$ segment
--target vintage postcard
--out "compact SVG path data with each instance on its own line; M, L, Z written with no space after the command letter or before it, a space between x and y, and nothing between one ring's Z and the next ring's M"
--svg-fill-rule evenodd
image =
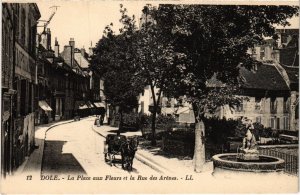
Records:
M299 169L299 11L298 1L168 1L118 0L114 1L64 0L48 1L2 1L1 82L1 193L28 193L32 194L49 193L143 194L262 193L298 193Z

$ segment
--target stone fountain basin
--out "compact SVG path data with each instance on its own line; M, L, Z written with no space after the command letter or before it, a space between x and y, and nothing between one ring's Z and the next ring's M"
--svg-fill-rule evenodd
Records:
M284 170L284 160L279 158L263 155L259 155L259 160L257 161L237 161L237 153L227 153L223 154L219 154L212 157L214 169L213 174L215 176L222 176L230 178L242 176L242 177L247 176L259 176L257 175L266 176L274 176L280 174L282 174Z

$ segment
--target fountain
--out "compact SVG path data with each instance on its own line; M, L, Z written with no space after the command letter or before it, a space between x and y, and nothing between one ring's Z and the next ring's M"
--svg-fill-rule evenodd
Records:
M259 155L257 148L257 144L254 136L250 130L254 127L250 125L250 127L247 131L245 138L243 140L243 144L242 148L238 149L238 153L232 153L218 154L212 157L214 169L213 174L216 177L234 178L241 179L247 177L247 178L251 177L256 178L258 175L266 177L271 176L271 177L278 176L282 174L284 169L284 160L279 158L263 155Z

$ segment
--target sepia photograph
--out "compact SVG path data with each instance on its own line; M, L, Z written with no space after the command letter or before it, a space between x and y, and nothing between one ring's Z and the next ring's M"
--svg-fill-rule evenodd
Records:
M2 1L1 62L1 193L8 194L14 193L31 194L49 193L66 194L70 193L117 194L162 194L297 193L299 189L299 12L298 1L235 2L201 1L149 1L137 0L95 1L91 0L15 1Z

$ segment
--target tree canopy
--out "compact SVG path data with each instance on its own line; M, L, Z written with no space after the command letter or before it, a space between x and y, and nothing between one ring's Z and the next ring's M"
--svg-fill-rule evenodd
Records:
M226 6L214 5L160 5L157 14L157 23L164 35L171 38L175 51L182 53L186 56L184 63L176 67L181 74L176 74L178 83L168 86L167 92L175 97L184 96L193 106L196 124L195 133L195 139L194 162L196 172L200 172L205 162L205 128L202 122L207 112L212 112L217 108L228 103L231 106L239 104L241 99L235 95L239 87L239 68L243 66L250 69L259 62L253 60L247 50L257 44L261 43L265 37L271 36L276 37L274 24L284 25L288 25L287 19L298 13L298 7L284 6L248 6L230 5ZM221 82L227 86L223 87L210 85L213 79Z
M288 25L287 19L298 13L298 7L286 6L262 6L216 5L171 5L160 5L157 14L157 24L162 28L161 30L166 36L171 37L176 52L180 52L186 56L185 63L178 67L181 73L181 82L176 84L176 90L170 90L179 95L186 95L191 102L196 102L207 108L214 108L222 104L235 103L239 103L236 101L230 102L233 96L229 97L231 92L235 92L237 90L239 78L239 68L243 66L250 69L259 62L252 59L247 50L257 44L262 43L265 37L276 37L274 24L284 25ZM227 84L227 92L223 88L220 92L224 95L219 95L211 86L207 85L213 77L217 80ZM202 109L203 114L208 109Z
M137 97L144 87L143 82L138 82L134 75L136 72L133 62L134 54L133 44L127 44L131 42L133 37L130 33L134 32L134 18L127 17L127 10L121 7L121 12L122 16L120 20L123 24L123 26L120 30L120 34L116 35L112 28L113 24L106 26L103 37L99 41L96 46L92 60L92 66L94 70L98 72L104 81L104 93L109 104L114 107L119 107L119 113L121 114L120 123L120 130L122 127L122 113L131 111L138 106L138 102Z
M115 35L109 26L105 28L105 36L97 43L95 60L96 68L103 73L106 83L106 93L115 104L126 105L119 102L128 100L135 95L143 86L150 85L154 102L155 110L159 105L159 101L163 91L165 96L174 97L184 96L188 102L192 104L197 123L202 122L206 112L212 112L217 108L225 104L238 105L241 99L235 95L239 89L239 68L244 67L250 69L258 63L246 52L256 44L262 43L265 37L276 37L274 24L288 25L287 19L298 14L298 7L288 6L276 6L204 5L183 5L165 4L155 8L148 5L143 9L144 22L141 29L137 30L134 17L129 17L126 13L126 9L121 9L123 27L120 31L120 35ZM196 124L195 165L204 164L204 128L199 132L200 125ZM155 134L155 120L156 112L153 112L154 125L152 125L153 139ZM210 84L215 81L220 82L227 87ZM154 87L160 88L158 93L154 92ZM196 171L201 170L201 166L195 166Z

